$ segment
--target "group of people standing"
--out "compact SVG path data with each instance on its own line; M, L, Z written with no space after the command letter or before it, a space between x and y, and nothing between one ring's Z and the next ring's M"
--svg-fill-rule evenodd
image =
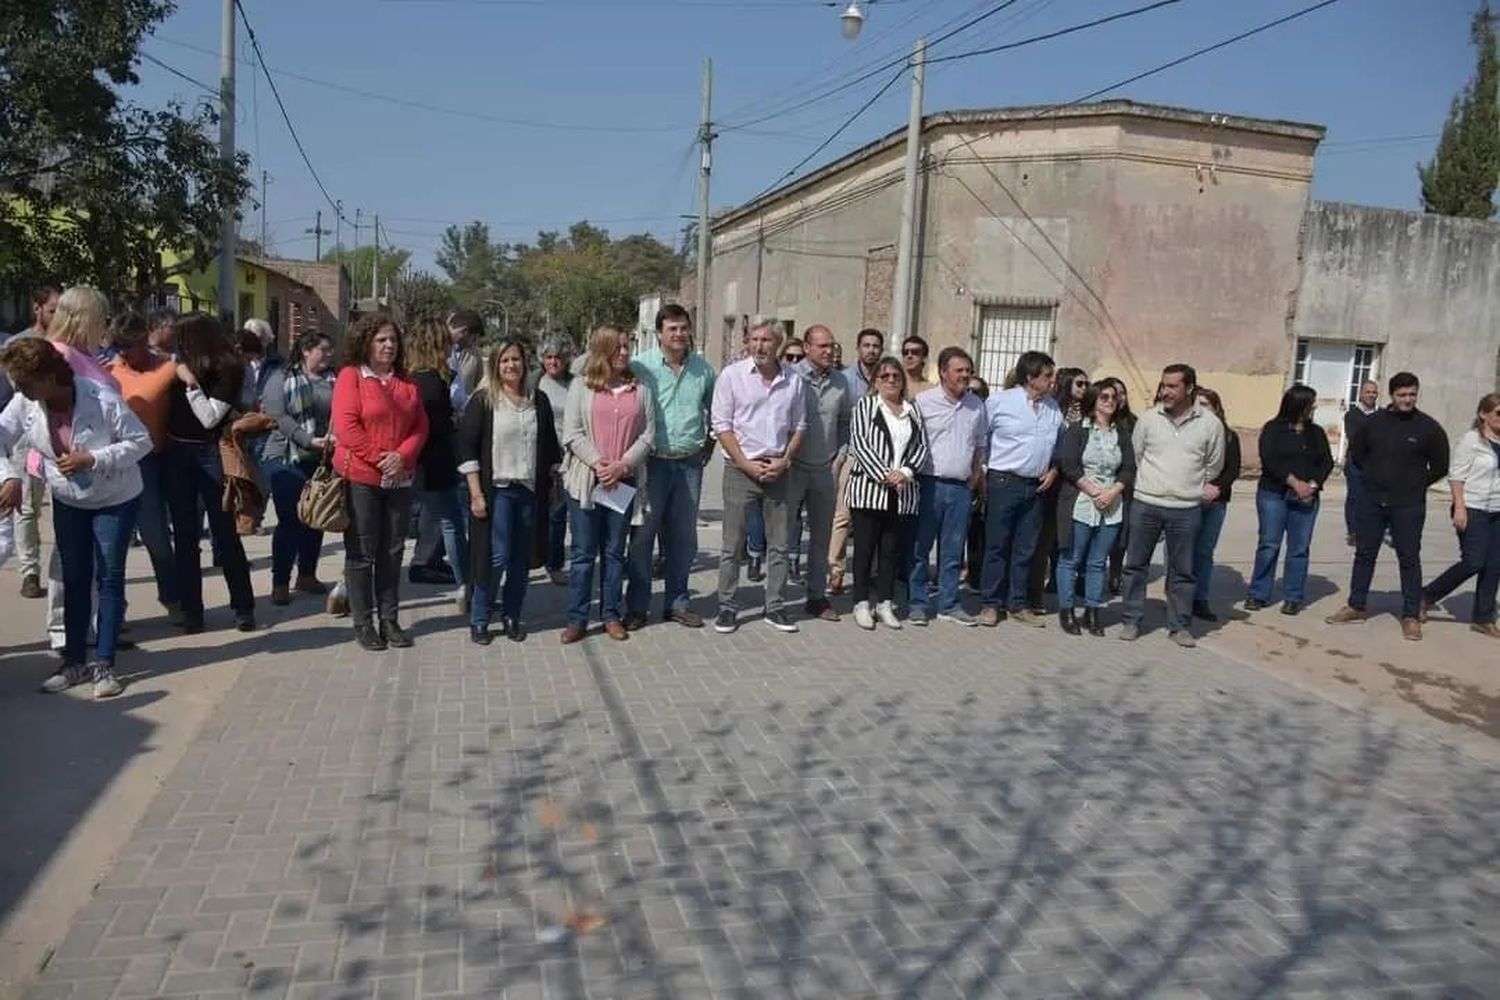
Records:
M943 348L927 381L928 344L914 335L891 357L879 330L859 331L855 364L842 366L833 331L818 324L787 345L774 319L750 322L742 355L717 372L694 350L689 313L671 304L656 315L656 345L637 358L625 331L600 326L576 362L562 343L549 340L535 360L527 340L504 337L480 353L481 320L470 313L421 320L409 331L387 314L363 316L351 331L336 373L332 339L315 331L297 338L283 364L254 327L238 338L207 314L115 315L97 290L39 291L32 328L0 349L8 402L0 413L0 511L20 510L23 595L41 592L34 528L40 490L51 490L57 545L46 593L56 612L61 663L45 691L91 681L99 698L117 693L125 554L138 531L169 619L190 633L205 627L199 542L205 519L238 629L255 629L255 599L240 533L259 521L254 484L263 482L277 511L271 558L271 602L331 592L316 574L324 535L298 517L299 499L322 465L344 481L344 578L328 599L336 614L346 601L357 643L371 652L414 643L399 621L401 564L415 501L428 534L447 551L473 643L523 639L529 571L542 565L569 592L564 644L586 637L596 601L604 634L621 642L650 621L654 577L662 578L661 620L700 629L689 595L704 468L723 451L723 517L714 630L730 634L741 624L740 571L748 558L764 559L763 621L782 633L800 629L786 605L790 551L804 556L804 617L836 622L850 536L852 617L860 628L924 626L933 618L965 626L1045 626L1044 592L1055 590L1059 627L1069 635L1105 635L1102 609L1120 594L1119 639L1141 635L1149 566L1165 541L1167 632L1177 645L1193 646L1192 619L1216 620L1208 595L1215 550L1242 461L1219 399L1185 363L1165 367L1152 406L1135 416L1123 381L1058 368L1044 352L1022 353L1003 387L991 392L962 348ZM1387 409L1364 397L1349 426L1347 515L1355 556L1348 603L1329 622L1362 621L1381 539L1389 537L1401 566L1404 635L1419 639L1426 610L1470 577L1478 575L1473 628L1495 638L1495 592L1500 573L1500 395L1485 396L1450 477L1447 437L1417 406L1417 377L1397 373ZM1336 464L1310 388L1294 384L1259 435L1258 544L1244 609L1268 607L1281 561L1281 612L1302 611L1319 497ZM1462 559L1423 590L1418 559L1426 489L1449 475ZM979 614L964 609L960 581L979 592Z

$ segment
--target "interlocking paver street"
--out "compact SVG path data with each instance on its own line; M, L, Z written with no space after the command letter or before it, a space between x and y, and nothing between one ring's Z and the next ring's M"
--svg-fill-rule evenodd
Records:
M861 632L850 624L807 623L791 637L751 620L731 637L655 624L620 644L599 636L562 648L563 589L533 583L530 640L475 648L434 589L413 596L413 650L360 654L344 626L318 616L274 625L164 785L29 993L32 997L659 997L1493 995L1500 965L1500 769L1445 740L1439 726L1350 711L1207 649L1177 650L1158 630L1134 644L1014 627ZM693 586L711 589L712 566L701 556Z

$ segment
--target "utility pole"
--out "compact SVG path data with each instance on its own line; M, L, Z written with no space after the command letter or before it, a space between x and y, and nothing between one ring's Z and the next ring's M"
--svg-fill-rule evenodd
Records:
M315 227L304 231L315 235L315 260L321 259L321 237L330 233L321 226L321 210L319 209L315 214Z
M267 241L267 206L266 202L267 192L267 187L269 176L267 170L261 169L261 194L260 203L261 227L260 242L263 254L269 256Z
M235 0L222 0L220 94L220 157L227 169L234 170L235 159ZM217 292L219 317L232 328L236 325L235 277L234 268L236 244L235 205L226 204L221 211L219 234L220 238Z
M925 47L925 39L919 39L915 45L912 61L912 84L904 172L904 182L889 339L891 355L899 357L903 340L910 334L916 220L918 197L917 178L921 152Z
M372 277L371 286L371 293L372 303L378 310L379 300L379 227L378 213L373 218L372 232L373 240L373 247L371 273Z
M336 219L335 222L335 249L342 252L341 235L341 230L343 218L342 201L336 199L335 204Z
M704 62L702 88L702 109L699 139L701 149L700 162L697 273L697 342L701 350L706 352L710 335L709 308L711 298L709 286L709 260L711 249L709 222L709 198L713 134L711 120L712 82L712 60L706 58Z
M352 252L357 254L360 244L360 238L362 210L356 207L354 222L354 239ZM358 275L353 267L350 267L352 291L353 298L358 300Z

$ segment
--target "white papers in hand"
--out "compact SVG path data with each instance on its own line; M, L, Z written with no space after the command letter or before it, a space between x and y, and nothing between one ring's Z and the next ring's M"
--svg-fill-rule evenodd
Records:
M636 493L636 488L620 481L613 486L607 488L601 485L596 485L592 495L594 503L622 514L626 514Z

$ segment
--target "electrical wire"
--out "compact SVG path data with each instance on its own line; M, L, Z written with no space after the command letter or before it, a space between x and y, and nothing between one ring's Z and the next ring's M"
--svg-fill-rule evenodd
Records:
M149 53L142 51L140 57L179 78L217 96L219 89L195 78L163 61Z
M947 55L928 58L923 61L929 65L936 65L1015 49L1040 42L1050 40L1150 12L1182 2L1182 0L1156 0L1148 4L1011 42Z
M265 75L281 115L288 128L295 146L320 192L333 210L337 218L347 223L348 219L342 213L339 203L329 193L324 183L314 167L288 112L284 102L266 64L265 58L257 37L240 0L234 0L235 7L245 28L261 70Z

